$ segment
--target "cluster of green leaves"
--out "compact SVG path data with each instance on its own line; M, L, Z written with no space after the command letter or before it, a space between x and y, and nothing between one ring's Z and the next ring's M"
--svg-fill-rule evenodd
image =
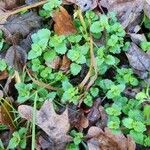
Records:
M91 107L93 104L93 99L97 99L95 98L98 97L99 93L99 88L93 86L93 87L90 88L89 92L86 92L85 95L83 102L88 106Z
M73 142L71 143L67 146L67 150L79 150L79 145L83 140L84 137L82 132L78 132L74 130L72 130L70 134L73 138Z
M18 147L18 145L21 149L25 149L26 147L26 143L27 139L26 135L27 133L27 129L26 128L21 128L19 131L15 131L12 135L12 137L9 142L9 144L7 148L8 149L14 149Z
M62 1L63 0L52 0L54 1L48 0L48 2L47 3L43 5L42 10L39 11L41 12L39 12L41 16L47 18L51 16L52 16L52 15L54 11L55 10L61 5Z
M124 68L120 67L120 61L117 56L128 49L129 43L125 41L125 31L113 13L109 13L108 15L98 15L91 11L86 11L84 18L85 23L84 27L79 18L75 18L74 22L78 30L76 34L64 36L63 35L59 36L52 31L46 28L40 30L32 35L32 41L33 41L31 49L28 54L28 62L27 67L31 69L33 74L32 74L37 80L58 88L59 89L53 93L46 89L36 85L28 78L25 81L25 83L20 83L16 84L16 88L18 91L18 102L23 103L29 100L33 102L34 100L34 93L37 92L37 96L38 102L42 102L48 98L57 100L64 104L69 103L78 104L83 93L83 102L89 107L93 106L93 101L98 97L105 97L109 102L104 106L108 115L108 127L115 132L122 132L126 134L130 134L135 140L138 143L146 146L150 146L150 138L146 131L146 126L149 125L150 119L149 106L142 107L141 104L150 97L144 92L139 92L134 99L129 99L124 95L124 91L128 85L132 87L139 85L139 82L130 68ZM97 43L93 42L93 49L95 57L95 61L98 71L98 76L96 81L92 87L90 87L89 91L79 90L78 86L72 84L71 79L80 74L84 64L88 69L90 65L90 35L101 42ZM65 54L71 63L68 71L65 73L57 69L53 69L52 65L59 56L60 60ZM49 6L50 2L44 5L43 9L40 13L43 17L48 17L52 15L52 11L60 6L60 1L56 0ZM68 149L78 149L78 145L82 142L83 134L73 131L74 142L70 144ZM116 74L112 77L107 78L106 73L110 70ZM145 51L149 50L148 44L142 46Z
M142 42L141 43L141 48L146 52L150 51L150 42L144 41Z
M7 65L5 61L5 60L0 58L0 72L4 71L7 67Z
M124 68L120 68L122 69L117 69L116 80L120 83L126 84L134 86L137 86L139 82L138 81L136 77L134 77L133 72L133 70L129 68L130 69Z
M147 104L143 110L141 105L139 105L139 100L137 99L131 99L129 100L125 97L119 97L115 99L114 98L114 102L111 106L107 106L106 104L106 111L108 115L108 127L112 129L115 132L122 132L126 134L130 134L130 136L134 139L136 143L146 146L150 146L149 136L146 131L146 125L150 124L149 123L150 118L149 108L150 108Z
M122 52L127 50L129 46L129 42L125 42L124 39L126 33L121 24L118 22L116 17L114 13L110 13L107 15L101 15L99 16L92 12L93 11L88 11L86 14L86 22L91 22L86 26L90 28L90 31L94 38L101 40L102 40L101 44L99 46L95 46L94 51L95 49L97 65L98 65L99 74L105 74L106 72L110 67L118 65L118 64L120 61L116 56L115 58L114 54L118 54Z

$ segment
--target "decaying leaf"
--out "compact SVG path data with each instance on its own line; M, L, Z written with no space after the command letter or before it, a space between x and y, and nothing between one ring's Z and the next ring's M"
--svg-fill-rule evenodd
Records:
M132 43L131 44L131 45L127 53L126 54L128 58L130 64L135 70L137 74L140 73L144 73L144 74L148 73L149 70L150 72L150 56L141 50L136 44Z
M62 59L62 60L60 68L61 71L66 72L68 71L70 66L71 62L67 57L65 54Z
M66 110L63 114L59 115L55 112L52 102L49 100L47 100L43 105L39 111L36 111L36 125L40 127L43 131L45 131L52 141L57 148L55 149L59 148L57 147L60 143L62 147L60 148L63 150L66 145L71 139L69 135L66 134L68 133L70 126L68 116L68 112L67 108ZM24 118L30 121L32 121L32 114L33 108L29 106L26 105L22 105L18 107L18 111L22 118Z
M144 11L147 17L150 19L150 0L145 0L145 1L144 5L145 3L144 7Z
M100 6L106 7L110 13L112 11L117 12L117 15L119 20L125 28L134 23L137 23L133 25L135 26L140 22L136 19L142 14L142 12L144 5L144 1L142 0L101 0L100 2Z
M5 24L4 27L5 28L9 31L12 35L18 33L22 35L24 37L25 37L33 30L41 27L41 17L38 16L36 12L29 12L21 15L17 15L9 18Z
M55 58L54 59L52 62L46 62L48 61L45 62L47 66L53 69L59 69L59 67L61 63L61 58L58 56Z
M18 70L18 69L22 69L22 68L25 64L27 59L27 55L26 51L22 48L20 46L16 45L17 46L11 46L7 51L5 58L6 61L9 66L14 67Z
M122 134L113 134L110 129L106 128L105 127L105 131L101 130L100 128L96 127L95 128L94 126L89 129L87 137L90 139L87 141L89 150L135 150L135 145L134 141L130 138L129 137L127 138Z
M132 33L130 34L129 34L133 42L138 45L143 41L146 41L146 38L144 34L140 34Z
M17 5L17 1L19 0L4 0L5 6L4 8L7 9L14 9Z
M55 32L59 35L68 35L76 32L76 29L74 25L73 24L72 18L71 17L68 13L65 8L61 7L60 6L60 10L56 11L53 15L53 19L55 23L54 26L54 28Z
M3 80L8 78L8 73L5 69L3 72L0 72L0 80Z
M81 8L82 11L90 10L88 9L93 9L97 6L98 2L98 0L67 0L65 1L73 3L77 5Z

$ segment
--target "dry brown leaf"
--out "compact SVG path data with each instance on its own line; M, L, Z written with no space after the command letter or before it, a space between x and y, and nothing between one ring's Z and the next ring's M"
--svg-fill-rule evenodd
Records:
M150 0L145 0L145 1L144 5L145 3L144 7L144 11L147 17L150 19Z
M99 4L99 5L107 8L109 12L113 11L118 13L117 14L119 20L125 28L132 24L134 24L135 27L139 22L140 21L136 19L142 14L142 12L144 5L144 1L142 0L101 0Z
M13 116L14 118L12 111L13 111L11 107L10 108L11 104L6 98L6 101L2 102L0 108L0 123L4 124L8 126L10 130L14 130L16 127L14 123L14 119Z
M50 138L54 143L55 146L59 146L60 142L62 145L62 150L71 139L69 135L67 135L68 132L70 128L70 125L68 117L68 109L66 109L64 113L60 115L56 114L55 110L54 109L53 104L50 100L46 100L43 105L39 111L36 111L36 125L40 127ZM28 120L28 121L32 121L32 116L33 108L29 106L26 105L22 105L18 107L18 111L21 117Z
M60 70L64 72L67 72L69 69L71 62L65 54L62 59L61 66L60 65Z
M128 58L130 64L133 68L134 70L135 68L135 72L140 75L141 78L145 78L145 76L150 70L150 56L141 50L136 44L132 43L131 44L131 45L127 53L126 54Z
M8 78L8 73L5 69L3 72L0 72L0 80L3 80Z
M27 55L26 51L22 48L20 46L16 45L17 46L11 46L7 51L5 58L6 61L9 66L14 67L18 70L18 69L22 69L22 68L25 64L27 59Z
M66 9L62 7L60 7L60 9L53 14L53 18L54 22L55 22L54 27L55 32L59 35L70 35L68 34L76 33L76 29L74 25L73 24L72 18L71 17L68 13Z
M31 12L33 11L20 15L17 15L13 16L8 19L7 20L7 21L4 26L4 28L6 28L12 35L18 33L24 37L26 37L32 30L37 29L41 27L41 19L42 21L41 17L38 16L36 12Z
M59 69L59 67L61 63L61 59L58 55L55 59L54 57L54 60L51 62L46 61L45 64L49 67L53 69Z
M13 8L17 7L17 1L19 0L4 0L5 5L5 9L15 9Z
M135 145L134 141L130 138L131 139L126 138L123 134L113 134L110 129L106 128L105 127L105 131L101 130L100 128L96 127L94 127L94 126L89 129L87 137L90 139L87 141L89 150L107 150L105 149L110 150L135 150Z

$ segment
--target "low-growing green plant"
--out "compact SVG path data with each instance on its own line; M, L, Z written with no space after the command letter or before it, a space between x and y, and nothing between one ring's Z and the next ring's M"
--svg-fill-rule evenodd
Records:
M79 150L79 145L83 140L84 137L82 132L78 132L74 130L72 130L71 133L70 133L73 138L73 143L70 143L67 148L67 150Z
M18 147L18 145L21 149L25 149L26 147L26 141L27 141L26 137L27 129L25 128L20 128L19 131L15 131L12 135L12 137L9 142L9 144L7 148L8 149L14 149Z
M124 92L128 86L133 87L138 86L140 82L134 74L133 70L128 66L122 67L118 54L126 52L130 44L125 38L126 33L124 29L117 19L114 13L108 13L108 15L103 14L99 15L91 11L85 12L83 17L77 9L74 15L74 24L77 29L76 34L66 35L57 35L53 30L46 28L41 29L32 35L32 41L31 50L28 52L27 73L31 75L29 77L25 76L24 82L18 83L15 86L18 92L18 102L23 103L27 101L33 105L36 91L36 101L40 106L47 99L51 99L63 104L73 103L75 105L82 102L88 107L92 107L95 100L100 97L108 101L104 107L108 116L108 121L107 126L114 132L128 134L139 144L146 146L150 146L150 138L147 131L147 126L150 122L149 106L142 103L149 101L149 94L144 91L139 92L134 98L127 97ZM53 11L60 7L61 1L55 0L53 2L49 1L44 5L40 11L40 15L45 18L52 17ZM73 138L73 142L68 145L67 150L79 150L79 145L83 140L83 134L72 130L71 135ZM19 145L21 148L20 141L21 137L19 133L20 130L14 133L12 138L15 142L14 146L10 141L10 147L15 147ZM63 72L60 68L64 56L70 61L68 70ZM149 43L140 43L144 51L148 51L149 47ZM0 68L0 71L7 69L5 64L2 59L2 64ZM76 84L73 80L79 77L79 80ZM110 71L113 75L108 75ZM52 67L56 65L59 67ZM83 69L84 66L87 69ZM59 62L57 62L57 57Z
M54 11L56 9L61 5L62 1L63 0L52 0L54 1L48 0L48 2L47 3L43 5L42 10L39 11L41 12L39 12L41 16L47 18L51 16L52 16L52 14Z
M0 71L4 71L7 67L7 65L4 59L0 59Z

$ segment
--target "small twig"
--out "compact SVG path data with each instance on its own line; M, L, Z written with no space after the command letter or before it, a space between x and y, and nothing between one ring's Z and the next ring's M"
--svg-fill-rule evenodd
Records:
M90 81L87 86L86 89L87 90L92 86L97 78L98 75L97 66L96 60L94 55L93 46L93 39L91 35L90 38L90 48L91 46L90 50L91 62L91 67L94 68L95 74Z

